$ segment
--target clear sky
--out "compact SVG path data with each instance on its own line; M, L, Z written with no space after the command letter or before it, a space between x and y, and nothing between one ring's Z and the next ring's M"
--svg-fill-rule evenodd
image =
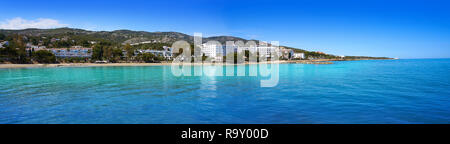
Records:
M38 0L7 0L1 2L0 15L0 28L23 28L30 27L49 28L62 26L92 30L112 30L125 29L147 31L176 31L191 35L195 32L201 32L205 36L227 35L267 41L278 41L283 45L340 55L352 55L383 56L403 58L450 58L450 2L446 1L425 0L421 1L408 0L403 1L383 0L310 0L288 1L281 0L269 1L237 1L231 0L223 1L189 0L174 1L126 0L120 1L116 0Z

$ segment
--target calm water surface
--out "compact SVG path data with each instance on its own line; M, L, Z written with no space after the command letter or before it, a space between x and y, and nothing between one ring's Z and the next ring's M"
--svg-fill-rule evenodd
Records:
M0 123L450 123L450 59L422 59L420 60L395 60L338 62L332 65L283 64L279 66L280 71L279 84L271 88L260 88L261 77L224 77L176 77L172 75L170 66L128 67L101 67L0 69Z

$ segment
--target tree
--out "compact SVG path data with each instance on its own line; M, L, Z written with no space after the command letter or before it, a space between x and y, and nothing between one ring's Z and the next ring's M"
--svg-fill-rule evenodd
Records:
M133 47L129 44L127 43L124 47L124 49L127 53L127 59L130 60L131 60L134 55L134 51L135 51Z
M122 49L118 48L113 48L112 51L112 60L113 62L117 62L117 61L121 60L122 55L123 57Z
M93 49L92 58L94 60L103 60L103 48L100 44L96 44Z
M166 60L163 56L156 56L155 59L155 61L160 62Z
M18 35L11 35L13 36L8 36L6 39L10 40L8 45L4 48L1 51L2 59L13 63L19 63L21 64L30 62L29 58L27 57L27 53L25 49L25 45L23 41L24 41L22 36Z
M202 62L203 62L209 57L207 56L206 56L203 52L202 58Z
M4 40L6 37L4 34L0 33L0 40Z
M111 60L113 56L112 53L112 48L108 46L103 46L103 58L107 60Z
M139 58L142 62L143 61L147 63L154 62L154 58L156 57L154 54L150 53L142 53L144 54L139 54Z
M89 47L90 45L90 44L87 40L83 40L82 42L81 40L81 45L84 47Z
M1 48L0 51L0 57L2 61L5 61L14 62L18 54L18 51L16 49L9 46L4 47L6 48Z
M56 58L54 54L49 51L43 50L39 50L41 51L36 51L32 52L32 59L40 63L54 63L56 62Z

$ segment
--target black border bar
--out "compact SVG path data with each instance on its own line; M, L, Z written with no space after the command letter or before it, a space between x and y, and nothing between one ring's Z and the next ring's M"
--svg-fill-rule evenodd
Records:
M390 140L394 139L403 140L411 140L425 138L425 136L432 136L432 139L447 138L450 125L386 125L382 124L368 125L358 125L314 124L310 125L288 124L200 124L152 124L148 125L134 124L129 125L127 124L85 124L70 124L66 125L52 124L35 125L23 124L16 124L10 125L0 125L1 138L23 137L15 140L25 140L29 138L33 140L53 141L57 142L78 141L78 142L95 141L101 142L108 141L118 142L119 141L127 142L136 141L152 143L156 142L173 143L279 143L282 141L287 141L295 143L311 141L318 142L343 141L353 141L363 139L367 142L370 141L387 142L383 140ZM224 136L226 129L251 130L256 130L265 129L269 132L267 138L227 138ZM190 130L195 131L215 131L216 135L212 141L205 139L183 139L181 135L183 131ZM223 136L217 136L220 132ZM60 139L64 139L64 141L57 141Z

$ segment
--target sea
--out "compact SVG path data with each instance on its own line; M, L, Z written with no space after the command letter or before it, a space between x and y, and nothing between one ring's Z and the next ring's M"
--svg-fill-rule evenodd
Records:
M247 75L219 76L177 76L173 74L171 66L132 66L110 67L73 67L0 69L0 123L5 124L446 124L450 123L450 59L402 59L398 60L371 60L334 62L328 65L314 64L278 64L277 85L270 87L262 87L260 82L268 77ZM212 67L219 70L228 66L210 66L209 68L203 67L205 71ZM243 67L247 70L250 65L234 66Z

